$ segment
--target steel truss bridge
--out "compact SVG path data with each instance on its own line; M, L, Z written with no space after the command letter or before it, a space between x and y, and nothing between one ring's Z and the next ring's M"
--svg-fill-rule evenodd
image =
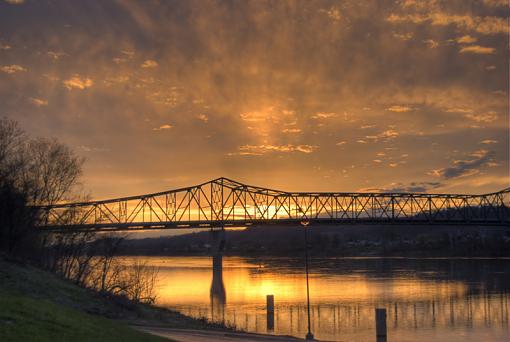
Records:
M37 207L39 216L38 225L40 229L64 231L69 229L92 230L122 230L196 228L241 227L260 224L298 224L305 219L312 223L339 224L409 224L510 226L510 188L494 193L479 195L409 193L352 193L320 192L288 192L247 185L225 178L219 178L199 185L157 193L106 200L76 203L71 203Z

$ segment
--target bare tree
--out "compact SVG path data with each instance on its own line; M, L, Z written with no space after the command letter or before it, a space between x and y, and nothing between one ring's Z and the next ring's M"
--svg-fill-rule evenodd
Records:
M40 215L35 207L39 205L50 205L77 196L80 185L79 179L82 172L83 159L76 156L70 148L53 139L30 139L15 121L0 117L0 237L2 241L0 248L10 254L19 253L23 254L35 248L37 233L34 226Z
M156 298L156 283L159 270L157 267L147 265L148 262L136 261L130 268L128 273L127 284L128 284L126 294L128 298L140 302L149 303L151 304L155 302Z
M60 143L54 139L40 139L31 140L26 144L25 159L19 181L23 192L27 194L29 202L33 205L52 205L60 201L73 199L78 195L77 191L80 185L79 180L82 173L82 167L84 160L76 156L70 148Z
M21 162L21 151L27 139L26 135L16 122L5 118L0 118L0 185L2 185L14 183L15 171L19 169L19 165Z
M23 158L22 153L26 136L16 122L4 118L0 118L0 248L10 255L14 253L20 245L29 240L32 225L31 218L31 214L27 206L27 196L16 187L18 172L21 167Z
M35 250L41 265L83 286L94 288L99 291L122 295L134 300L153 303L157 269L144 263L137 262L129 268L116 258L124 236L107 236L98 240L93 232L71 231L59 234L46 234L37 230L34 225L44 216L37 210L38 206L55 204L63 201L80 199L81 185L79 181L81 176L83 160L75 155L71 149L54 139L30 139L15 121L0 117L0 249L11 255L18 251L25 252ZM60 213L59 220L72 223L79 208L71 208Z
M97 254L97 261L96 268L98 272L95 282L96 289L102 292L118 292L124 290L122 283L121 275L123 271L123 267L118 264L118 260L115 259L118 253L120 245L126 237L122 235L108 235L98 240L96 244Z

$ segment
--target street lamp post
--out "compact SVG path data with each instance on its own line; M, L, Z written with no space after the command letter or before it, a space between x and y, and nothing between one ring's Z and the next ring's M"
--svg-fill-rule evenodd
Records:
M306 336L306 340L314 340L314 337L311 331L310 305L309 290L309 282L308 261L308 247L307 230L307 226L311 223L307 220L302 220L301 224L304 228L305 251L305 266L306 278L307 300L307 308L308 328L308 332Z

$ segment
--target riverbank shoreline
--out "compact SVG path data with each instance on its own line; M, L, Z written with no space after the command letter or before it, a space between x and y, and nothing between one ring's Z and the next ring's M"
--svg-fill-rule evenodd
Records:
M278 342L292 342L303 341L305 340L296 337L283 335L274 335L255 333L236 331L199 330L193 329L175 329L166 327L145 325L130 324L130 326L137 330L159 336L183 342L216 342L229 341L234 342L238 341L251 342L271 341Z
M98 338L104 341L116 341L120 339L124 341L158 341L163 340L155 334L149 335L140 331L140 327L167 329L179 329L199 331L214 331L220 333L244 333L230 327L186 316L175 311L149 304L139 303L109 295L105 295L76 285L51 273L21 262L12 260L0 259L0 328L0 340L9 341L30 340L30 337L39 336L42 341L56 341L64 339L76 341L82 341Z

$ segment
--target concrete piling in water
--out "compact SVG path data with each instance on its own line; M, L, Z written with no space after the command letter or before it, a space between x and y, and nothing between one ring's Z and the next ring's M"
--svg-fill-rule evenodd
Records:
M267 321L267 330L269 331L273 331L274 329L274 295L267 295L266 298Z
M387 337L386 310L385 308L376 308L375 311L376 330L376 334L377 342L383 342L387 341Z

